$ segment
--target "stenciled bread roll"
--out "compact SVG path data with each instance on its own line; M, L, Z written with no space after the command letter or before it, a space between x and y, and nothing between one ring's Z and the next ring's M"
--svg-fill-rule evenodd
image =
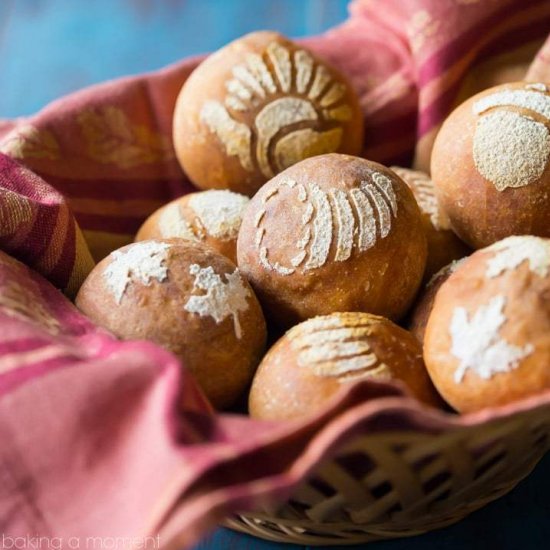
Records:
M251 196L268 180L284 169L307 157L332 152L359 154L362 148L363 120L357 96L344 76L303 47L274 32L263 31L249 34L231 43L210 56L192 73L180 92L174 112L173 137L177 157L182 167L194 184L203 189L228 189Z
M250 382L265 346L266 330L263 314L250 286L232 262L209 248L196 243L179 239L143 241L126 246L112 253L98 264L85 281L76 297L76 305L84 314L122 339L146 339L157 343L180 357L184 366L190 369L207 396L216 408L224 408L232 404L242 393Z
M451 226L458 236L472 247L478 249L511 235L524 235L550 236L549 212L550 206L550 86L542 83L520 82L493 87L469 99L457 108L446 120L436 138L431 158L431 173L441 205L449 217Z
M444 399L460 412L467 413L488 407L506 404L550 389L550 240L532 236L513 236L498 242L487 248L478 251L464 261L439 289L427 324L424 342L424 358L433 382Z
M434 274L453 261L462 258L470 253L468 246L459 239L452 230L448 217L439 204L435 191L435 186L428 175L422 171L393 166L391 168L410 188L422 213L424 227L427 239L428 251L424 280L428 282Z
M409 308L423 276L426 256L426 241L419 209L410 190L393 172L382 165L352 156L333 154L307 159L286 170L265 184L251 201L244 215L238 239L238 265L253 287L272 320L280 326L287 327L307 318L339 311L365 311L398 320Z
M443 403L435 391L423 363L421 346L411 334L384 318L366 313L350 312L318 317L306 321L292 328L272 347L261 363L254 378L249 398L249 411L252 417L269 420L291 419L311 414L323 407L345 385L363 380L390 381L399 381L419 400L431 406L439 406Z
M153 213L143 224L136 235L136 241L152 239L175 238L181 238L192 241L201 242L210 246L236 263L236 244L243 213L249 201L248 197L225 190L209 190L185 195L165 205Z

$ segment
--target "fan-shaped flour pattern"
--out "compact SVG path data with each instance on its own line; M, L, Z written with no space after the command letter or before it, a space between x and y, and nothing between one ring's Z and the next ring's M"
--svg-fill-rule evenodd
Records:
M519 188L530 184L540 179L546 169L550 153L550 89L543 83L525 84L524 89L510 89L496 92L483 97L473 104L473 113L480 116L477 121L473 144L473 158L477 169L483 177L492 182L499 192L507 188Z
M351 107L345 102L346 88L342 83L336 82L327 68L316 62L304 49L293 52L275 41L268 45L264 55L250 53L246 57L244 63L233 67L233 77L226 84L227 94L223 104L217 100L204 102L200 115L201 119L223 144L228 155L237 157L245 170L253 171L255 165L266 178L270 178L287 167L307 157L337 151L342 139L341 123L350 119L352 115ZM255 113L254 124L250 126L238 120L240 113L246 113L251 111ZM319 130L321 124L330 128ZM288 94L285 98L280 94Z
M397 199L390 179L381 173L376 172L372 174L372 181L362 181L359 187L351 189L331 189L324 191L316 183L298 184L293 180L286 180L266 194L263 198L264 207L258 211L255 222L256 228L255 244L263 267L283 275L290 275L299 268L305 271L322 267L328 261L344 262L351 257L354 249L363 252L374 246L378 239L387 237L391 231L392 219L397 213ZM295 253L284 262L273 260L267 242L270 225L267 210L271 201L287 200L281 196L284 188L288 188L297 194L298 203L302 206L301 217L298 221L299 230L295 243Z
M297 353L297 359L299 367L308 369L317 376L335 378L340 383L353 381L375 376L378 378L390 375L386 364L380 361L369 344L368 339L372 332L370 323L344 316L320 317L312 319L293 328L288 334L292 347Z

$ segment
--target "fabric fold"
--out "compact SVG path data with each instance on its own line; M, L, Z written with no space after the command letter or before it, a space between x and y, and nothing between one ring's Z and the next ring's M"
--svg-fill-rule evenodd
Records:
M192 545L230 511L274 507L289 497L306 475L359 435L395 430L434 434L476 426L549 405L550 393L514 405L461 418L421 407L394 385L364 382L344 392L315 417L292 423L260 423L238 415L214 414L189 373L172 355L148 342L120 342L82 316L69 301L95 262L114 249L130 242L142 221L160 205L194 189L176 161L171 140L172 113L179 89L201 58L195 57L152 73L120 79L91 87L55 101L33 116L0 123L0 287L0 473L0 523L3 533L13 536L39 535L62 538L159 536L164 549ZM546 0L356 0L351 4L349 21L321 36L304 39L304 43L348 76L359 93L365 121L365 157L386 164L414 165L429 170L430 150L438 128L453 106L485 87L520 78L550 81L550 3Z

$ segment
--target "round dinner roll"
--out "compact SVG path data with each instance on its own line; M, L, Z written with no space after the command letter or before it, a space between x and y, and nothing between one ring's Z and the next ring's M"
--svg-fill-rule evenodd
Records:
M429 405L440 406L442 402L432 384L423 363L421 346L412 335L385 318L365 313L353 312L349 313L337 313L308 320L292 328L272 347L261 363L254 378L249 398L249 411L252 417L269 420L278 420L295 418L316 412L345 385L363 380L396 381L402 382L414 397Z
M122 339L144 339L151 340L177 355L193 374L207 396L215 407L224 408L230 405L244 392L251 380L264 348L266 339L266 329L262 311L249 285L232 262L214 251L197 243L176 239L140 241L113 252L96 266L85 281L76 297L76 305L84 314Z
M183 169L194 184L203 189L228 189L251 196L268 180L284 169L307 157L332 152L359 154L362 148L363 118L357 96L345 77L303 47L274 32L263 31L249 34L229 44L209 57L197 67L184 84L177 100L173 122L173 139L177 157Z
M182 238L187 240L205 243L236 263L236 244L243 213L249 201L248 197L226 190L210 190L188 194L173 201L156 210L143 224L136 235L135 241L152 239L175 238Z
M381 165L361 158L336 154L330 154L307 159L286 170L265 184L251 201L244 215L238 239L237 251L239 268L251 283L264 307L269 311L270 318L280 326L288 327L308 318L338 311L363 311L398 319L407 311L422 280L426 259L426 241L419 209L410 190L392 171Z
M447 216L440 206L435 191L435 187L428 174L421 171L392 166L391 168L410 188L422 213L423 223L427 239L428 251L424 280L428 281L434 274L453 261L462 258L470 253L470 249L455 234L452 230Z
M438 292L427 324L424 345L425 362L432 379L442 397L458 411L466 413L492 406L501 405L550 389L550 240L532 236L507 238L473 254L443 283Z
M546 237L550 236L549 212L550 204L550 86L542 83L519 82L497 86L474 96L461 105L447 118L437 136L432 152L431 171L441 206L448 215L452 228L463 241L477 249L489 245L508 236L528 234Z
M441 286L461 264L466 258L454 261L441 269L431 277L416 300L410 315L408 325L408 330L417 338L420 343L423 343L427 323L438 291Z

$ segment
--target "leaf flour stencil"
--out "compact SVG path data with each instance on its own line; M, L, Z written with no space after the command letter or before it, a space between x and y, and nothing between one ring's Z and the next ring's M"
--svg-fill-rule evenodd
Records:
M494 185L499 192L509 188L520 188L535 182L540 179L547 166L550 155L550 88L543 83L531 83L519 88L512 88L494 92L479 99L473 105L473 113L477 116L476 127L473 142L473 156L475 165L479 173Z
M203 317L207 316L212 317L218 324L231 315L233 321L235 334L238 340L242 338L242 329L239 318L239 312L247 310L250 292L244 284L238 269L231 273L226 273L224 282L221 275L217 274L211 266L203 268L196 264L192 264L189 271L195 278L194 283L194 289L205 292L190 297L184 307L186 311L197 314Z
M503 312L506 301L505 296L497 295L486 305L481 305L470 318L465 308L459 306L454 310L449 329L452 343L450 351L460 362L454 374L455 383L461 383L467 371L471 370L484 380L489 380L496 374L509 372L518 367L521 360L533 352L535 348L530 344L520 347L511 344L500 336L500 331L507 319Z
M374 246L379 238L383 239L389 235L392 225L392 220L397 214L397 200L391 179L379 172L373 172L370 179L362 181L358 187L350 189L339 189L335 188L324 191L317 183L300 184L290 179L284 180L263 197L264 208L259 209L255 221L256 230L255 244L259 254L261 264L268 270L272 270L282 275L290 275L298 269L305 271L322 267L328 261L344 262L350 258L354 250L362 252ZM267 209L271 202L288 200L281 194L286 188L297 194L301 215L294 245L294 253L284 262L271 260L270 251L265 241L271 225L268 218ZM330 250L335 244L335 251L331 257Z
M252 53L247 54L243 63L235 66L232 71L232 78L225 83L226 93L223 102L214 100L205 101L200 112L200 118L223 144L228 155L237 157L245 170L251 172L257 169L267 178L307 157L338 151L343 133L342 123L351 119L352 109L345 99L347 89L344 84L335 80L330 71L304 50L293 51L282 44L272 40L268 45L263 55ZM254 122L250 125L240 120L247 113L253 113Z

